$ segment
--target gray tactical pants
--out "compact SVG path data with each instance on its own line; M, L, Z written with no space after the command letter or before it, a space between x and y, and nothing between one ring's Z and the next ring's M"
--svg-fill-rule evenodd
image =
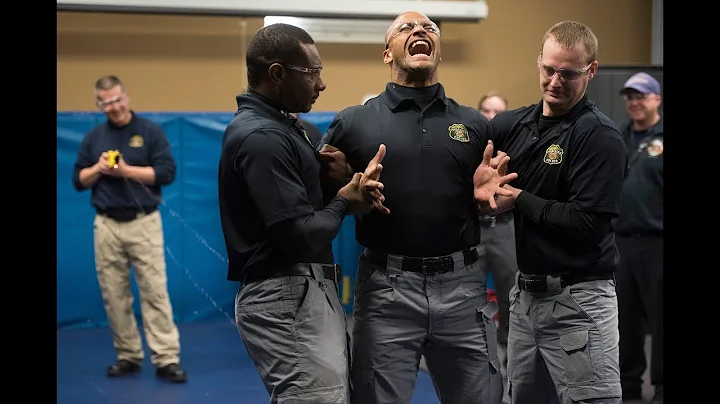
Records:
M410 403L415 385L421 355L425 356L429 373L432 379L441 404L500 404L502 397L502 379L497 355L496 328L493 318L497 311L496 303L488 303L485 275L478 261L466 267L461 256L455 259L455 270L435 275L428 275L400 270L400 257L389 256L386 267L372 264L363 253L359 260L355 292L352 367L352 404L401 404Z
M543 294L532 294L518 289L517 282L511 291L510 308L510 323L508 343L508 372L512 404L591 404L621 404L621 389L619 367L619 340L617 299L614 280L600 280L584 282L562 288L559 278L547 276L548 292Z
M236 297L236 321L240 335L253 362L270 395L270 404L345 404L349 402L349 379L348 338L344 310L338 297L336 284L332 280L324 279L322 269L313 264L314 277L296 276L278 277L243 285Z

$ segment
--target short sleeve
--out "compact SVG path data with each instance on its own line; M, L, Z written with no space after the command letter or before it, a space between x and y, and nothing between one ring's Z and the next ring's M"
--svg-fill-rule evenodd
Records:
M624 177L627 165L627 154L625 145L619 132L612 127L603 125L596 128L590 133L570 162L569 169L569 201L575 203L581 211L599 213L619 214L620 202Z
M261 213L264 224L268 227L282 221L312 214L315 210L308 199L307 193L301 174L299 157L294 151L290 143L280 131L259 131L248 136L239 147L234 164L237 171L246 181L251 198Z
M335 115L332 121L325 133L316 147L318 152L325 144L336 147L340 148L338 145L341 141L344 134L344 129L341 121L341 117L342 113Z

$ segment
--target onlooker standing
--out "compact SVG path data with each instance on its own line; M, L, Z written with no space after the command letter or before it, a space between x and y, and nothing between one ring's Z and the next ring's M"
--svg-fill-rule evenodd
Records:
M108 376L118 376L139 371L144 355L142 344L132 307L133 299L130 284L130 266L134 267L139 291L142 315L147 342L152 352L151 361L157 368L156 375L172 382L186 382L186 372L179 367L180 342L167 289L167 281L163 231L160 214L157 208L162 186L167 186L175 180L176 167L167 137L160 126L146 119L136 116L129 106L129 96L119 77L111 75L99 78L95 85L96 103L109 119L87 133L80 146L74 172L73 183L78 191L92 189L91 204L96 210L94 225L94 249L97 275L118 359L107 371ZM119 152L121 156L110 156L110 151ZM115 159L114 164L109 164L109 159Z
M620 214L615 225L620 256L620 262L617 274L617 287L619 310L620 348L620 369L624 400L641 400L642 376L646 369L645 346L646 330L650 333L652 342L650 374L651 382L656 388L652 404L663 403L663 147L663 126L661 112L660 82L645 72L633 75L625 84L621 92L631 119L622 130L629 152L629 167L624 184ZM638 321L642 317L647 320L648 330Z

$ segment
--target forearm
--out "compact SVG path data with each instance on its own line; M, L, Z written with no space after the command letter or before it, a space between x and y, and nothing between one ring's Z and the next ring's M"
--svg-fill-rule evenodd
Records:
M124 177L131 180L138 182L145 185L153 185L155 182L156 176L154 167L148 166L143 167L141 166L126 166L125 169Z
M78 181L80 183L75 185L78 190L86 189L93 186L99 179L102 175L99 167L97 164L92 166L84 168L80 170L78 176ZM76 186L80 184L80 187Z
M298 262L302 262L323 249L334 240L338 234L347 210L348 200L343 197L336 197L322 209L306 216L284 221L270 227L268 231L274 247L291 260Z
M547 200L526 192L520 192L515 200L515 208L522 214L533 222L539 224L546 226L552 229L560 229L578 233L579 236L596 238L600 239L606 235L610 225L611 218L607 215L597 214L581 211L572 203Z

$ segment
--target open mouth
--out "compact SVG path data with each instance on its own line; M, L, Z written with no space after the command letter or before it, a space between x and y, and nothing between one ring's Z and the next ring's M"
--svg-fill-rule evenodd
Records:
M419 39L411 42L408 48L408 51L411 58L425 58L431 56L432 52L429 40Z

